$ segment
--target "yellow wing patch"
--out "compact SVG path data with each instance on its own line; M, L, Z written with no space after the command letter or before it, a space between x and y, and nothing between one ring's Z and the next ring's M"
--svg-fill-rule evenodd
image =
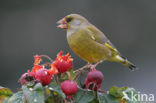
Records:
M112 46L107 43L105 43L105 47L106 46L111 50L114 52L118 53L117 49L113 48Z

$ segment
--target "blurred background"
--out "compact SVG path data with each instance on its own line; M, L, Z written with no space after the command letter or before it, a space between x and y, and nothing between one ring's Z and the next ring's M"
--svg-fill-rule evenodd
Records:
M86 62L82 60L76 55L72 51L69 47L67 43L66 36L66 31L61 29L56 28L56 22L63 17L67 15L72 13L76 13L81 15L85 17L93 24L99 28L107 36L123 55L127 57L131 61L138 66L139 70L132 72L130 72L128 68L125 67L120 64L108 62L104 62L97 67L97 68L103 72L104 76L104 80L102 89L107 90L112 86L126 86L133 87L142 93L156 94L156 74L156 39L156 0L108 0L95 1L91 0L0 0L0 86L8 87L15 91L21 86L17 81L22 74L32 67L33 63L33 56L36 54L44 54L48 55L52 58L55 59L57 53L62 49L65 53L69 52L74 59L74 63L75 69L80 67L86 64Z

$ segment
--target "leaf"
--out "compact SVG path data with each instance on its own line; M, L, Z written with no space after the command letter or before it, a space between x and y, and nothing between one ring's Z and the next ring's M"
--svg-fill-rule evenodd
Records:
M24 103L23 97L21 96L23 96L23 92L21 91L14 94L14 95L10 97L7 101L6 101L2 103Z
M46 86L45 89L45 103L56 103L57 99L58 99L56 95L54 95L54 92L49 90L48 86Z
M48 85L48 87L51 91L55 91L57 93L64 99L66 98L65 94L63 93L60 87L60 86L50 83L52 84Z
M129 88L124 91L124 92L128 97L130 99L125 100L128 102L126 103L140 103L140 101L138 101L138 95L135 89L133 88ZM132 100L132 95L133 97L134 95L136 99L137 100ZM135 96L135 95L136 95L137 96Z
M115 97L119 102L126 103L140 103L138 100L137 102L138 98L137 93L135 89L133 88L123 87L119 88L117 87L113 87L111 88L110 88L109 92L110 96ZM135 95L136 95L136 101L134 100L130 100L133 98L130 96Z
M123 87L119 88L114 86L115 87L111 87L109 91L109 94L117 98L119 98L123 97L123 91L127 89L127 87Z
M44 103L44 93L42 85L39 83L38 83L32 88L28 88L26 85L22 86L22 90L24 91L20 91L16 93L7 100L2 103Z
M54 103L53 98L52 100L52 96L50 96L46 99L45 103Z
M90 102L88 103L99 103L99 100L95 98Z
M120 103L117 98L114 97L108 94L106 94L98 93L98 97L99 103Z
M77 93L74 95L75 101L77 103L88 103L94 100L94 98L93 91L86 91L82 89L79 88Z
M13 95L13 93L10 89L6 88L0 86L0 102L2 102Z
M42 85L39 83L38 83L33 87L35 88L29 88L26 86L22 86L23 94L24 101L27 103L44 103L44 93Z

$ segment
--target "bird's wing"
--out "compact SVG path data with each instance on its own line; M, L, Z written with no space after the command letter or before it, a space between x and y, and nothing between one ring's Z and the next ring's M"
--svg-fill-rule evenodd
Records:
M104 34L105 33L103 33L93 25L91 25L87 27L88 34L90 35L91 39L101 44L105 45L113 51L118 52L119 53L115 47L110 41Z

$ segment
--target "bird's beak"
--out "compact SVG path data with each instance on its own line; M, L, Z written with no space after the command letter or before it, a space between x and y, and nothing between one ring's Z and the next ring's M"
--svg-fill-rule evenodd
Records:
M58 28L67 29L67 23L65 18L64 18L60 20L56 23L60 25L57 26Z

